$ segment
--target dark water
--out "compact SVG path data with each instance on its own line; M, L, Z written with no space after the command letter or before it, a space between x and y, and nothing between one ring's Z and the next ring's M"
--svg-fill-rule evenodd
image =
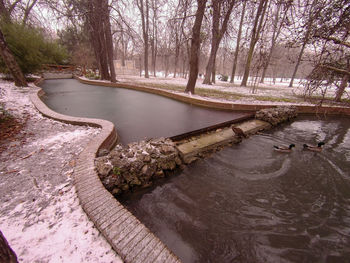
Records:
M299 117L295 122L271 131L265 135L255 135L235 146L228 147L206 159L200 160L190 165L183 171L145 193L131 196L128 201L123 201L130 210L165 242L183 262L350 262L350 119L342 118L329 118L323 121L312 117ZM302 150L302 143L314 143L324 140L326 144L322 153L315 153ZM290 155L272 151L273 144L294 143L298 145Z
M190 105L160 96L143 92L119 88L113 88L82 84L75 80L66 80L49 80L45 81L42 87L46 94L42 99L50 108L58 112L72 116L85 117L100 118L108 120L114 123L118 131L120 137L120 141L125 144L147 138L169 137L238 118L246 115L245 113L213 110Z

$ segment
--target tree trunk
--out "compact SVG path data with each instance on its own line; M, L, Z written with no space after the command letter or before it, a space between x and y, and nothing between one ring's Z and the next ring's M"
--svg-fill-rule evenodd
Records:
M217 49L219 45L218 43L219 41L219 28L220 18L221 4L221 0L216 0L218 1L212 1L213 15L212 30L212 34L211 49L209 59L206 68L205 76L204 77L203 84L212 84L211 80L213 77L213 69L215 66L215 58Z
M92 44L96 60L99 68L100 78L106 80L110 80L110 77L108 69L108 61L107 48L104 25L102 17L104 16L103 11L102 2L97 0L87 2L88 6L88 14L87 14L90 33L91 44Z
M2 232L0 230L0 262L13 263L17 263L17 257L14 251L12 250Z
M294 69L289 85L289 87L293 87L293 83L297 73L299 66L301 62L305 47L306 47L307 42L305 41L302 46L302 47L298 56L297 62Z
M336 92L335 102L336 100L336 102L340 102L341 100L341 98L345 90L345 89L349 84L350 79L350 75L349 74L345 74L342 79L341 82L340 86L339 87ZM348 67L348 71L350 72L350 67Z
M297 73L304 51L305 48L310 38L313 22L316 16L320 13L321 9L320 9L313 15L312 13L317 3L317 0L314 0L312 3L309 13L309 19L307 25L307 29L303 42L301 50L299 54L298 59L291 78L289 85L289 87L293 87L293 83Z
M205 77L202 84L211 84L211 82L215 82L215 64L217 51L222 38L226 31L229 18L233 8L235 1L231 0L230 5L226 13L221 29L220 28L220 18L222 5L222 1L212 1L213 9L213 16L212 35L212 39L211 50L209 60L206 68Z
M149 78L148 64L149 48L149 4L148 0L145 0L145 4L146 6L144 9L144 0L137 0L137 4L141 15L141 19L143 36L144 44L144 64L145 74L145 78Z
M32 9L38 0L33 0L33 1L31 4L30 1L28 2L27 3L24 14L23 19L22 21L24 25L26 24L30 13Z
M174 65L174 73L173 77L176 78L178 63L180 51L180 45L179 40L178 33L174 33L176 34L175 44L175 48Z
M2 32L0 28L0 54L6 66L14 79L15 83L16 86L20 87L20 86L24 87L28 86L24 75L13 55L6 42Z
M243 24L244 20L246 4L246 1L243 1L243 7L240 22L237 39L236 47L235 51L235 55L233 65L231 74L231 78L230 83L234 83L234 79L237 66L239 51L240 44L242 31Z
M140 53L139 60L140 70L139 74L140 72L140 77L142 77L142 57Z
M266 75L267 69L270 63L272 56L276 43L281 31L282 27L283 24L286 17L289 6L288 5L287 10L283 10L284 13L280 22L280 24L278 27L279 17L280 17L281 5L283 3L277 3L277 8L274 20L273 27L273 33L271 43L272 41L271 47L269 51L269 54L265 63L264 64L262 75L260 82L260 83L264 83L264 80Z
M111 30L110 17L110 12L108 6L108 0L103 0L103 16L104 32L105 36L107 53L108 63L110 71L111 82L116 82L116 74L114 65L113 52L113 43Z
M200 31L204 14L207 0L197 0L198 8L197 8L195 20L194 25L192 31L192 37L190 55L190 70L188 82L186 87L185 92L194 94L195 92L195 85L197 80L198 74L198 63L199 57L198 57L200 50Z
M262 27L263 21L267 6L268 0L260 0L259 6L256 15L254 22L250 44L245 67L243 78L241 84L241 86L247 86L248 77L249 77L250 68L253 56L255 46L259 38L260 32Z

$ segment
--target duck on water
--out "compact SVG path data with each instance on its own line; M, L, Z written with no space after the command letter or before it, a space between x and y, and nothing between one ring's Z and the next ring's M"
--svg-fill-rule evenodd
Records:
M286 153L288 153L292 152L292 148L295 147L295 144L291 144L287 147L288 146L277 146L275 145L273 146L275 151Z
M303 149L312 151L317 152L321 152L323 148L321 147L326 144L324 142L320 142L316 145L318 146L309 145L307 144L303 144Z

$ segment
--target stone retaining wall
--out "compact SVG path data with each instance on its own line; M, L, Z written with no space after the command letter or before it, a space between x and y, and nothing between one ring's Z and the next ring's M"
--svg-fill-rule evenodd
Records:
M274 126L275 126L283 122L289 121L292 119L297 117L297 110L295 106L280 106L280 107L265 109L259 110L261 111L256 112L255 117L257 119L268 122L269 123Z
M71 73L65 73L49 72L44 72L43 74L43 78L46 79L69 79L73 78L73 74Z
M153 139L130 144L125 147L118 145L108 154L104 156L96 158L95 162L98 173L103 184L113 195L118 195L128 191L134 188L144 188L152 185L153 181L157 179L165 176L165 172L173 170L177 167L181 166L182 162L175 144L169 139L161 138L159 139Z

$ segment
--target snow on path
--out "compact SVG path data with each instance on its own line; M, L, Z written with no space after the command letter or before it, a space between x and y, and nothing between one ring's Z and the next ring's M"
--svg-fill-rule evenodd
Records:
M99 133L99 129L87 127L82 127L65 124L45 118L38 113L30 101L28 94L37 88L32 87L26 88L17 88L11 82L0 81L0 102L5 105L5 109L22 121L29 116L25 128L16 136L14 141L1 143L7 143L7 150L0 154L0 229L17 255L19 262L122 262L120 258L89 220L80 206L72 179L72 175L77 155L82 151L92 137Z

